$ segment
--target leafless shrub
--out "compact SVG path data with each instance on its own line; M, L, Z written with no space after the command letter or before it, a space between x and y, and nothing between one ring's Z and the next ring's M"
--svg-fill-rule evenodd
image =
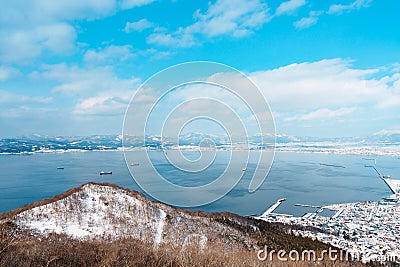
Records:
M39 238L23 232L19 232L12 237L10 233L15 230L13 225L0 224L0 266L17 266L21 267L30 266L106 266L147 266L151 267L168 266L280 266L296 266L300 267L307 266L362 266L362 263L331 262L327 261L318 263L310 262L280 262L276 260L268 263L259 261L255 252L250 250L234 251L227 250L223 244L217 243L209 243L205 249L201 249L197 246L187 246L181 250L167 244L162 244L156 249L149 243L142 242L132 238L109 241L83 241L71 239L64 235L53 234L46 237Z

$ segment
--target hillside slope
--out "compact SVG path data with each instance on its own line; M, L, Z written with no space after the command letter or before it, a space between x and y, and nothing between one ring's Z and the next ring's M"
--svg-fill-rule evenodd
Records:
M142 195L114 186L88 183L84 185L77 191L62 199L24 211L14 216L13 222L21 228L38 234L45 235L50 233L65 234L70 237L88 240L113 240L123 238L133 238L154 244L167 243L181 247L194 242L203 247L206 243L215 241L238 245L227 236L242 236L242 233L235 229L205 216L201 216L157 202L149 200ZM252 249L252 240L244 235L240 243L241 248L244 244ZM257 227L253 225L248 225L256 231Z
M329 249L327 245L290 234L291 229L281 224L270 224L228 213L210 213L195 211L189 211L172 207L156 201L152 201L140 194L111 184L88 183L52 198L34 203L0 215L0 266L65 266L130 266L134 265L153 266L247 266L266 265L257 259L257 251L261 248L290 250L295 249L300 252L306 249L318 251ZM347 263L327 262L328 265L347 266ZM288 262L280 262L274 259L277 266L286 266ZM293 263L297 266L308 266L310 261L303 264Z

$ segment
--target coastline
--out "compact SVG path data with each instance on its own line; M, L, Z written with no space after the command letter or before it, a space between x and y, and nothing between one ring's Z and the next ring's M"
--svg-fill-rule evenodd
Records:
M397 150L379 149L368 147L356 147L334 148L320 148L316 147L304 148L285 148L277 146L274 150L274 152L301 153L327 154L350 155L377 156L385 156L400 157L400 147L396 146ZM0 152L0 155L31 155L41 153L57 154L62 153L76 153L99 152L113 152L136 151L141 151L145 150L154 151L162 151L162 148L153 149L155 148L134 147L130 148L121 148L114 149L65 149L58 149L54 150L50 149L46 149L34 151L8 152ZM215 148L217 149L191 146L190 147L184 146L176 147L165 149L168 150L199 151L243 151L260 152L271 151L271 149L251 149L235 148L231 149L223 148Z
M281 223L292 226L311 227L318 229L318 232L311 231L303 229L293 230L293 234L319 241L345 250L353 259L361 260L364 263L374 261L382 263L387 262L400 262L400 251L397 247L397 241L400 236L400 231L398 228L398 223L400 219L400 213L399 196L397 196L396 201L385 199L374 201L365 201L348 203L332 204L324 206L319 210L314 213L307 213L300 217L279 215L268 216L261 219L267 222L274 223ZM330 217L320 216L318 213L325 209L335 211L335 215Z

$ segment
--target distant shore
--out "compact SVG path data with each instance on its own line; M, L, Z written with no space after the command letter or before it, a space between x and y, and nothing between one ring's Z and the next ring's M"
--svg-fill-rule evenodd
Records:
M329 147L309 146L290 146L278 144L275 148L275 152L307 153L337 154L350 155L380 156L387 156L400 157L400 147L394 145L389 147L385 146L385 148L373 146L334 147L334 146ZM93 152L112 152L135 151L151 150L152 151L162 151L162 148L137 147L123 148L122 147L114 149L44 149L33 151L9 152L0 152L0 155L30 155L40 153L70 153ZM172 147L163 148L166 150L203 151L210 151L214 150L219 151L271 151L271 148L263 149L252 148L248 149L241 147L226 148L226 147L221 148L219 147L213 148L193 146L176 146Z

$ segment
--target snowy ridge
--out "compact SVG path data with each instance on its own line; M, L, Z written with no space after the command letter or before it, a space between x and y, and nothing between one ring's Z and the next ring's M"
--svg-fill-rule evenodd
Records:
M233 142L226 136L221 136L199 133L190 133L179 135L179 142L176 142L175 138L150 135L144 138L139 136L105 135L66 137L51 137L37 136L0 139L0 154L23 154L46 153L84 152L91 151L115 151L145 149L185 149L187 150L198 149L201 141L206 139L213 140L216 149L222 150L233 149L237 150L270 149L275 146L277 151L300 152L328 153L345 154L378 155L400 156L399 144L400 144L400 130L382 130L370 136L358 137L338 137L330 138L293 136L284 134L270 135L262 136L273 143L267 145L260 135L248 136L246 140L238 140ZM204 145L201 149L208 149Z
M84 240L113 240L123 238L133 238L152 243L156 246L166 243L181 247L188 245L196 245L202 248L206 246L208 242L220 242L231 245L243 247L243 243L250 245L253 240L242 238L240 244L228 236L244 236L241 232L209 217L194 215L188 212L157 202L151 201L138 193L113 186L89 183L83 186L77 191L59 200L23 211L14 216L13 220L21 229L28 230L37 235L47 235L51 233L64 234L72 238Z

